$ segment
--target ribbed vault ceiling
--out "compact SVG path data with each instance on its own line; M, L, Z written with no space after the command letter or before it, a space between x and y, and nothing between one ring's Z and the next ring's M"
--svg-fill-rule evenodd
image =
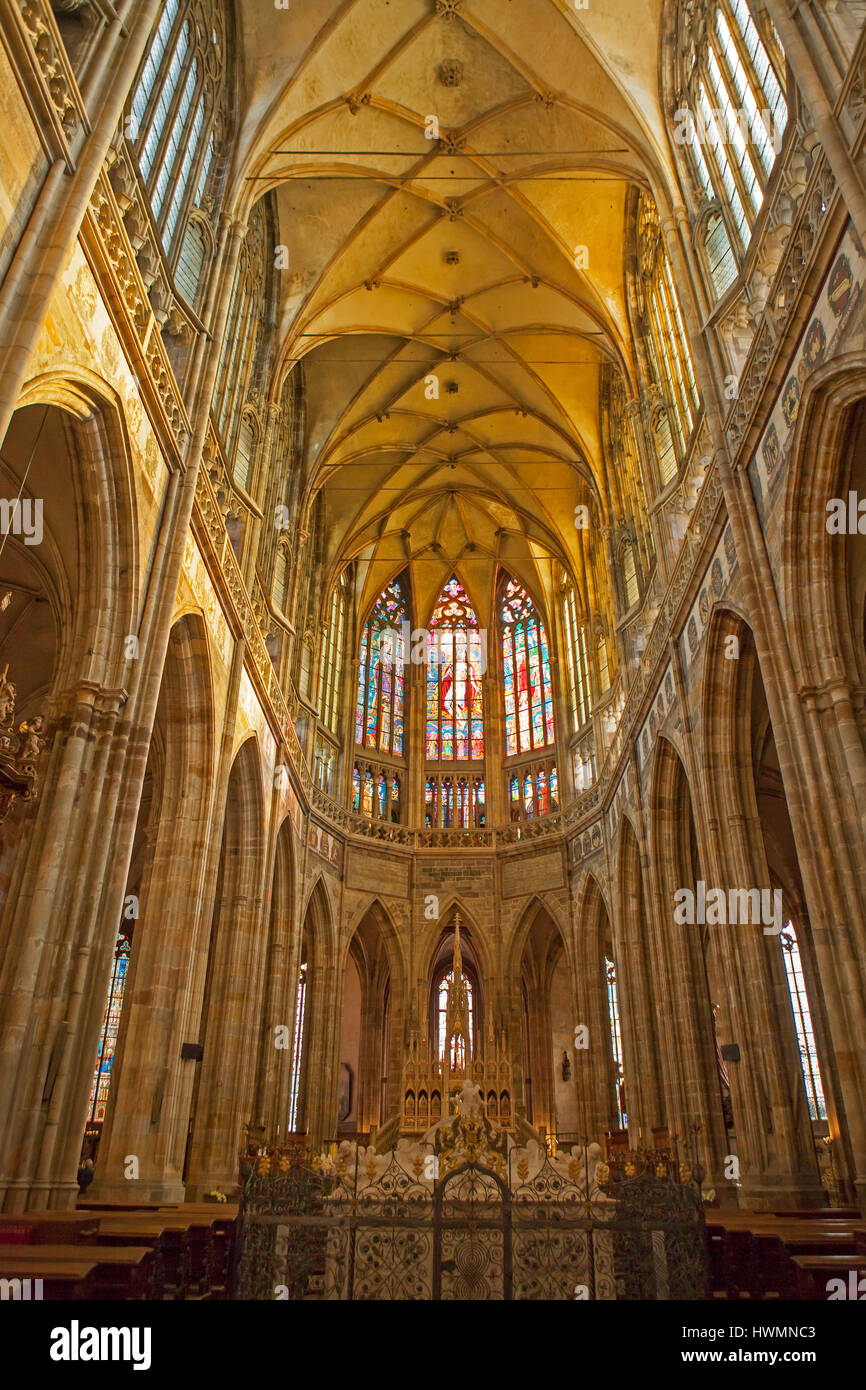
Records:
M551 0L306 0L284 11L241 5L247 98L242 185L248 204L270 187L276 191L281 241L289 248L278 317L285 369L303 359L306 390L306 463L309 494L323 493L329 564L361 561L367 602L406 563L410 568L417 614L427 613L452 569L460 573L481 613L487 613L492 576L500 560L547 596L563 563L580 578L574 505L592 500L600 516L607 511L599 435L599 365L614 362L631 381L633 364L624 299L624 217L627 186L638 181L656 190L666 179L658 100L659 4L612 0L583 12ZM431 115L439 120L439 140L425 138Z

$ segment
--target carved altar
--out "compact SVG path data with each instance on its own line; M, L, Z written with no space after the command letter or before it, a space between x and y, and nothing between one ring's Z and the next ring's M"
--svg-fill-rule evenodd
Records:
M469 1022L466 982L463 974L460 935L460 917L456 914L452 970L448 988L444 1054L440 1057L428 1037L423 1037L416 1027L410 1034L403 1069L399 1134L407 1136L421 1136L432 1126L456 1113L458 1095L469 1082L481 1092L485 1116L510 1133L514 1120L512 1066L503 1037L496 1037L491 1023L484 1044L473 1038Z

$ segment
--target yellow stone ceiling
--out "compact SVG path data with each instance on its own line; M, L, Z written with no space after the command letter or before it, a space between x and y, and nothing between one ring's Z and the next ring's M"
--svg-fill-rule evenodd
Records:
M580 578L574 505L592 498L601 517L608 513L599 435L599 366L612 361L633 381L633 358L624 300L624 203L630 183L663 190L671 179L658 95L660 4L609 0L583 11L553 0L292 0L288 11L242 4L243 124L237 198L243 209L268 189L276 190L280 240L289 249L279 310L280 350L286 371L302 360L306 391L306 458L308 498L321 491L329 565L335 570L351 557L363 564L366 602L408 563L418 615L426 613L455 568L486 615L496 566L501 560L547 599L563 565ZM436 116L439 140L426 138Z

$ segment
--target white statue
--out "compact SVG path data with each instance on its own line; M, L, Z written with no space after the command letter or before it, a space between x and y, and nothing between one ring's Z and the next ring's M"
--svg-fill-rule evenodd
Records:
M479 1115L484 1113L483 1097L480 1088L470 1081L466 1081L460 1091L458 1098L458 1114L463 1115Z

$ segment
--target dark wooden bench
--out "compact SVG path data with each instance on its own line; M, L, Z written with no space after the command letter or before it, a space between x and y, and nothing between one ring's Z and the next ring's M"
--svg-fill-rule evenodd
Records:
M854 1271L858 1281L866 1275L866 1256L845 1254L807 1254L792 1256L792 1263L796 1272L798 1297L805 1300L821 1300L825 1302L828 1298L827 1283L831 1278L842 1279L847 1285L850 1271Z

